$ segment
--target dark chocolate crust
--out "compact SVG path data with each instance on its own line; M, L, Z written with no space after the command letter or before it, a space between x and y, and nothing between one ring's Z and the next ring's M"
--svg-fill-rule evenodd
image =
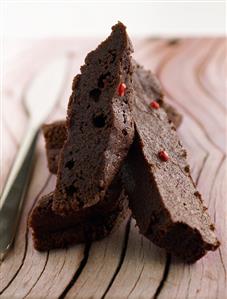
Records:
M188 262L194 262L200 258L209 250L216 250L219 244L214 232L214 226L203 203L201 196L196 189L190 174L190 170L186 158L186 152L181 143L176 133L176 129L169 120L166 113L162 107L157 110L150 108L148 104L151 99L140 78L134 81L136 96L136 102L133 108L133 117L135 124L136 137L122 171L122 176L129 198L129 206L140 230L140 232L156 244ZM160 89L153 84L153 99L159 100L161 96ZM159 158L159 151L165 150L169 156L168 160L164 161Z
M53 208L55 212L63 215L68 213L72 210L76 211L96 204L104 199L107 191L112 182L119 171L133 141L134 135L134 127L130 109L134 94L132 86L132 67L130 55L132 51L131 43L127 35L125 26L120 22L112 27L112 34L94 50L88 54L85 60L85 64L81 68L81 74L76 77L73 84L73 91L68 105L67 120L67 137L60 155L56 187L53 197ZM125 83L127 87L124 95L118 95L118 88L120 83Z
M93 209L91 213L85 213L86 215L76 217L76 215L66 216L58 215L52 211L53 196L53 192L41 198L32 213L30 220L30 225L32 229L33 240L34 246L37 250L42 251L58 248L64 248L76 244L99 240L109 235L112 231L116 229L129 213L128 206L128 201L123 191L113 205L112 202L111 209L101 207L101 209Z

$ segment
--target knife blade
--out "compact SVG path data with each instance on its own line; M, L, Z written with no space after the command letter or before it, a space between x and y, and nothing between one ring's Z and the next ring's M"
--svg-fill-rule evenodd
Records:
M0 203L0 259L3 260L3 259L13 243L17 229L27 188L32 167L32 163L34 156L35 147L40 127L52 110L59 97L60 92L63 87L66 75L68 64L68 59L65 57L60 57L49 64L35 76L28 89L24 99L24 105L29 117L27 131L21 145L1 196Z

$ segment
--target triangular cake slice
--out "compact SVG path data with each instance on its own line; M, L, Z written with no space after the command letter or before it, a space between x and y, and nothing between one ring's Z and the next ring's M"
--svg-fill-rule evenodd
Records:
M85 64L81 68L81 74L76 77L74 81L72 94L68 105L67 122L67 139L61 152L57 178L57 182L53 197L53 209L60 214L68 214L74 211L88 207L93 205L104 199L107 190L120 169L132 143L134 135L134 127L130 110L132 100L134 95L132 85L132 67L130 55L132 51L132 47L129 39L127 35L125 26L120 22L112 27L112 34L94 50L88 54L85 60Z
M129 205L135 218L141 233L159 246L189 262L194 262L201 257L209 250L215 250L219 245L214 230L214 226L201 197L195 186L191 177L188 163L186 159L186 152L179 139L174 126L170 122L164 109L156 103L160 97L160 91L156 84L153 85L153 96L151 97L151 90L148 91L144 85L144 81L138 76L134 81L136 96L135 105L133 105L133 117L135 124L135 140L131 148L123 170L123 178L129 197ZM147 73L151 80L155 81L151 74Z

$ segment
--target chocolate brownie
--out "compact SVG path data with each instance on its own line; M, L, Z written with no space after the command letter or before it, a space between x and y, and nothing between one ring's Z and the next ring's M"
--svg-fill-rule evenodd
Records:
M156 104L159 100L161 96L159 88L154 85L152 98L143 84L144 80L141 80L138 76L134 82L136 94L135 101L133 108L133 117L135 124L135 140L131 148L126 162L123 167L122 176L129 198L129 205L135 218L141 233L157 245L178 256L189 262L194 262L200 258L209 250L215 250L220 245L215 235L214 226L203 203L200 193L196 190L195 185L191 177L189 166L186 159L186 152L176 133L175 128L169 120L166 113L162 107ZM148 105L153 98L155 105Z
M94 50L88 54L85 60L85 64L81 68L81 74L76 77L72 86L73 91L68 105L67 120L67 137L60 155L56 187L53 197L53 208L57 214L67 214L77 210L91 206L104 199L107 191L114 178L119 171L124 160L133 141L134 133L134 127L130 109L134 94L132 86L132 65L130 55L132 51L131 43L127 35L125 26L120 22L112 27L112 34Z
M34 247L39 251L50 250L56 248L64 248L70 245L92 241L98 240L103 238L110 234L122 221L129 213L128 206L128 202L124 192L121 192L117 200L115 200L115 204L110 207L97 207L96 209L86 208L91 212L88 211L83 214L83 216L79 215L63 216L54 213L52 209L53 193L48 194L41 199L39 201L32 213L30 220L30 224L32 231Z

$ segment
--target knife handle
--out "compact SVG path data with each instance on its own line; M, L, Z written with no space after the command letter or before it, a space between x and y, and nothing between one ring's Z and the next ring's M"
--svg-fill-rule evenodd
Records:
M1 261L9 249L14 240L19 221L23 203L27 187L33 159L37 139L39 130L31 125L28 130L22 143L15 161L11 170L5 187L1 196L0 209L0 255Z

